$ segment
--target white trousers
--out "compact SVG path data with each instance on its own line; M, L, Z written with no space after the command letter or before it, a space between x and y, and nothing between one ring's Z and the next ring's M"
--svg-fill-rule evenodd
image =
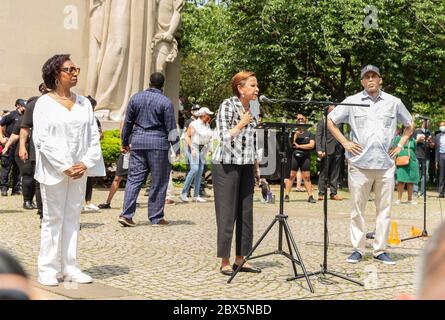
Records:
M86 182L87 177L85 176L75 181L67 177L58 184L49 186L50 185L40 184L43 208L43 217L41 227L41 245L38 260L38 268L39 276L48 277L54 277L59 273L65 275L74 274L80 271L77 261L77 249L78 235L80 224L80 215L85 196Z
M364 218L366 206L373 184L374 186L376 213L376 218L375 237L373 243L373 255L377 256L385 251L387 247L387 241L390 225L390 212L391 208L395 182L394 180L395 166L389 169L378 170L374 169L362 169L349 165L348 170L348 181L352 204L350 236L354 251L359 251L363 256L365 251L366 231L365 218Z

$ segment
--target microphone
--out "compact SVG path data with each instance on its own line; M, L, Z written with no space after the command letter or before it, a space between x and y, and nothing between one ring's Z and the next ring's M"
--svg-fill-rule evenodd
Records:
M432 120L428 117L417 114L415 116L416 119L428 120Z
M274 104L275 102L274 100L270 99L263 95L262 94L259 98L259 100L261 103L270 104Z

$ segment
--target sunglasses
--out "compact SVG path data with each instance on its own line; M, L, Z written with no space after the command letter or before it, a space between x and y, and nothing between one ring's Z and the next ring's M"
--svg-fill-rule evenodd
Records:
M79 74L80 72L80 68L79 68L72 66L71 67L67 67L61 68L61 71L63 71L67 73L74 74L72 75L76 74Z

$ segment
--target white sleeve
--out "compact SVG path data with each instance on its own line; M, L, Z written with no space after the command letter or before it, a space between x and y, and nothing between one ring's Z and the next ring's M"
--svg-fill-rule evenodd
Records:
M332 120L337 125L341 123L348 123L349 121L349 115L351 107L349 106L348 106L339 105L335 107L333 111L329 113L328 118ZM342 103L348 103L346 98Z
M91 104L88 99L85 99L85 103L87 104L87 109L89 120L89 125L88 129L90 132L90 137L87 152L82 158L81 161L89 169L93 167L98 163L101 158L102 153L100 143L100 135L99 131L94 115Z
M61 173L62 173L72 167L73 161L71 156L65 143L65 137L62 137L50 134L48 112L46 112L44 103L39 103L39 100L35 106L33 114L33 140L36 148L49 162L54 169Z
M397 119L398 123L402 123L405 127L410 126L410 125L412 121L412 117L411 115L399 98L397 105Z

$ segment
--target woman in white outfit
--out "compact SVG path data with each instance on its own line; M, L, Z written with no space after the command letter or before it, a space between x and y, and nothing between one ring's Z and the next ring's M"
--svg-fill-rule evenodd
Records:
M37 101L33 116L34 127L33 138L36 150L36 166L35 179L40 182L43 207L43 216L41 228L41 244L38 262L38 280L42 285L53 286L58 285L57 275L61 273L66 281L71 281L81 283L91 283L93 278L82 272L77 263L77 246L81 212L85 194L87 176L105 176L105 170L99 140L99 133L90 101L86 98L71 92L71 88L77 84L80 69L75 66L68 55L56 55L45 63L42 69L42 77L50 92Z
M190 166L190 170L186 178L180 198L183 202L189 202L187 195L193 181L194 181L194 196L192 200L194 202L206 202L206 200L200 197L199 193L200 191L201 181L205 163L205 159L207 152L210 148L210 144L213 136L212 131L209 124L211 120L211 115L215 114L205 107L204 107L200 109L194 114L199 118L190 123L185 135L185 141L191 151L188 155L188 158Z

